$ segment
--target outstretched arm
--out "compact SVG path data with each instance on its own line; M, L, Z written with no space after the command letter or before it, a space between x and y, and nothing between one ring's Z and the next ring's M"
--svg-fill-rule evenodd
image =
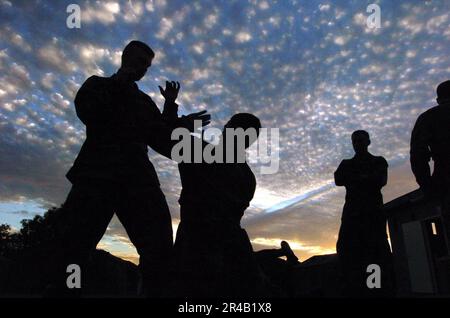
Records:
M194 121L201 121L201 127L207 126L210 122L210 116L206 110L184 116L178 117L178 106L175 102L178 96L180 88L180 83L173 81L166 81L166 88L164 89L160 86L158 86L162 95L165 99L164 110L163 108L162 117L164 121L165 121L174 128L183 127L187 129L192 132L195 130Z
M175 102L181 85L177 82L170 82L166 81L166 87L164 90L160 85L159 88L161 93L165 99L164 109L161 116L157 116L157 120L149 120L149 123L146 128L147 142L150 147L159 153L171 159L172 159L171 154L173 148L180 140L172 140L172 134L175 128L186 128L190 133L195 131L194 121L200 121L201 125L200 127L208 125L210 121L210 115L206 113L206 111L190 114L187 116L178 117L178 106ZM189 138L193 138L190 134Z

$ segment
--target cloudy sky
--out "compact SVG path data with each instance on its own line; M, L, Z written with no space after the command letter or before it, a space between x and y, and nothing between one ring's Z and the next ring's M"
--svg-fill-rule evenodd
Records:
M450 1L355 1L248 0L194 1L179 0L117 1L0 1L0 223L8 223L18 229L20 219L29 218L63 202L71 185L64 177L77 154L85 136L84 127L75 115L73 101L76 91L86 78L94 74L108 76L117 71L123 46L131 39L146 41L156 52L156 58L147 76L138 86L162 106L157 86L167 79L180 81L182 87L179 99L181 114L207 108L212 115L212 126L219 127L236 111L249 111L260 117L264 126L280 129L280 165L278 173L267 175L260 174L260 162L252 163L258 182L256 194L242 223L248 231L256 249L278 246L281 239L288 240L302 260L313 255L334 252L345 190L334 186L333 173L341 160L352 156L350 133L357 129L367 129L372 137L371 153L385 156L390 165L388 185L383 190L385 202L416 188L408 163L409 137L414 122L419 113L434 105L436 85L450 77ZM179 217L178 199L180 184L176 165L153 152L150 156L158 171L162 186L170 206L175 228ZM99 246L117 255L136 261L135 253L120 223L114 218ZM72 2L81 7L81 29L71 29L66 26L66 8ZM381 29L367 28L367 4L378 3L381 9Z

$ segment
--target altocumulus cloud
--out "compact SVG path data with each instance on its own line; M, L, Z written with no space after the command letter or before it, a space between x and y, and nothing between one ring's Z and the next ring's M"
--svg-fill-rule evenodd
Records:
M219 127L237 111L253 112L262 119L264 127L280 127L280 170L274 175L260 175L258 163L252 164L257 176L258 190L243 222L248 229L256 248L273 247L282 239L290 240L302 258L333 251L343 202L343 190L333 187L332 174L341 159L352 155L349 138L353 129L367 129L372 137L371 151L386 157L390 165L390 182L384 190L385 198L390 199L415 187L407 162L410 131L418 114L433 104L436 84L449 78L450 4L445 1L378 1L382 11L382 28L375 30L366 28L366 3L359 1L280 1L234 0L217 2L172 0L126 1L78 1L82 11L82 29L69 29L65 26L67 1L49 2L0 0L0 198L3 209L0 220L15 223L25 215L20 205L27 204L30 213L42 213L44 207L61 204L70 186L63 176L78 153L84 137L84 128L76 117L72 100L80 85L90 74L109 76L119 67L122 47L131 39L140 39L150 44L157 53L155 62L146 78L138 85L162 106L157 86L168 79L181 81L182 91L179 99L182 114L195 110L208 109L213 115L214 125ZM151 157L157 168L176 224L178 220L178 198L180 186L176 165L151 152ZM134 255L122 227L113 219L101 246L131 259Z

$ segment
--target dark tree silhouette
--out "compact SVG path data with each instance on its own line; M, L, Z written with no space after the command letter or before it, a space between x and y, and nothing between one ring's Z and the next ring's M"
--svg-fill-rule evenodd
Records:
M12 231L11 225L5 224L0 224L0 295L14 295L41 296L45 294L49 278L54 270L54 264L60 256L55 250L55 246L59 241L61 229L65 226L61 208L52 207L44 215L38 215L31 219L25 219L21 221L22 228L16 232ZM97 295L136 296L138 291L139 277L137 266L127 261L118 258L103 250L95 250L88 265L83 271L83 295ZM57 297L64 295L53 295Z
M6 224L0 224L0 256L10 258L14 258L23 251L31 249L44 248L49 248L54 242L57 236L57 226L61 208L52 207L43 215L37 215L32 219L23 219L21 222L22 228L17 232L13 231L10 225Z
M11 238L11 227L7 224L1 224L0 227L0 256L6 256L9 247L9 243Z
M51 244L56 238L57 234L57 230L58 218L60 214L61 208L52 207L43 215L37 215L32 219L25 219L21 221L22 227L19 233L22 244L23 249L41 247Z

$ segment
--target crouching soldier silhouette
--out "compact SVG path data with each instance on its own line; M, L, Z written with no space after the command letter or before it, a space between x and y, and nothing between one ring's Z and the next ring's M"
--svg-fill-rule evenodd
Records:
M213 147L212 153L216 154L223 148L223 161L209 163L203 159L200 163L179 162L179 169L182 185L182 191L179 201L181 209L181 220L177 232L175 244L176 274L178 281L177 291L182 295L204 297L241 296L257 295L262 292L262 277L250 241L246 232L240 225L240 221L254 194L256 186L256 178L245 160L245 151L257 138L261 125L259 119L253 115L245 113L240 113L233 116L225 126L219 144L215 146L204 142L202 148ZM237 147L236 136L232 146L228 146L227 141L233 139L228 132L238 128L255 132L245 137L245 147ZM242 162L237 161L238 157L243 158ZM231 152L230 161L226 159Z
M87 79L78 92L75 99L76 114L86 126L86 139L72 167L67 173L67 177L72 184L71 190L63 206L60 229L61 230L60 247L63 255L58 274L65 274L67 264L79 264L82 271L90 253L102 237L114 213L125 228L140 257L140 267L143 275L144 289L148 296L160 296L167 281L167 273L173 245L173 238L170 213L155 170L148 157L147 146L170 158L172 144L171 134L174 127L185 127L192 130L194 120L200 120L207 124L204 112L189 115L178 118L176 100L180 87L178 83L166 81L166 90L159 86L161 94L166 98L162 114L150 97L140 90L135 82L143 77L150 66L155 55L151 48L142 42L132 41L125 48L122 55L122 64L118 72L110 77L93 76Z
M386 185L388 164L384 158L379 156L374 156L367 150L370 143L369 134L365 131L359 130L352 133L352 142L355 153L354 158L343 160L334 174L336 186L345 186L346 190L345 204L343 210L337 246L337 251L341 269L341 275L344 294L353 296L364 295L370 295L366 282L366 269L369 264L376 264L381 267L382 275L390 273L390 250L387 239L386 230L386 219L381 210L383 203L381 188Z
M450 238L450 81L445 81L438 85L437 90L437 101L438 105L426 111L419 116L412 131L410 149L410 161L412 170L419 185L426 198L430 200L436 200L442 207L442 218L447 235L447 239ZM432 159L434 163L434 169L432 175L429 164Z

